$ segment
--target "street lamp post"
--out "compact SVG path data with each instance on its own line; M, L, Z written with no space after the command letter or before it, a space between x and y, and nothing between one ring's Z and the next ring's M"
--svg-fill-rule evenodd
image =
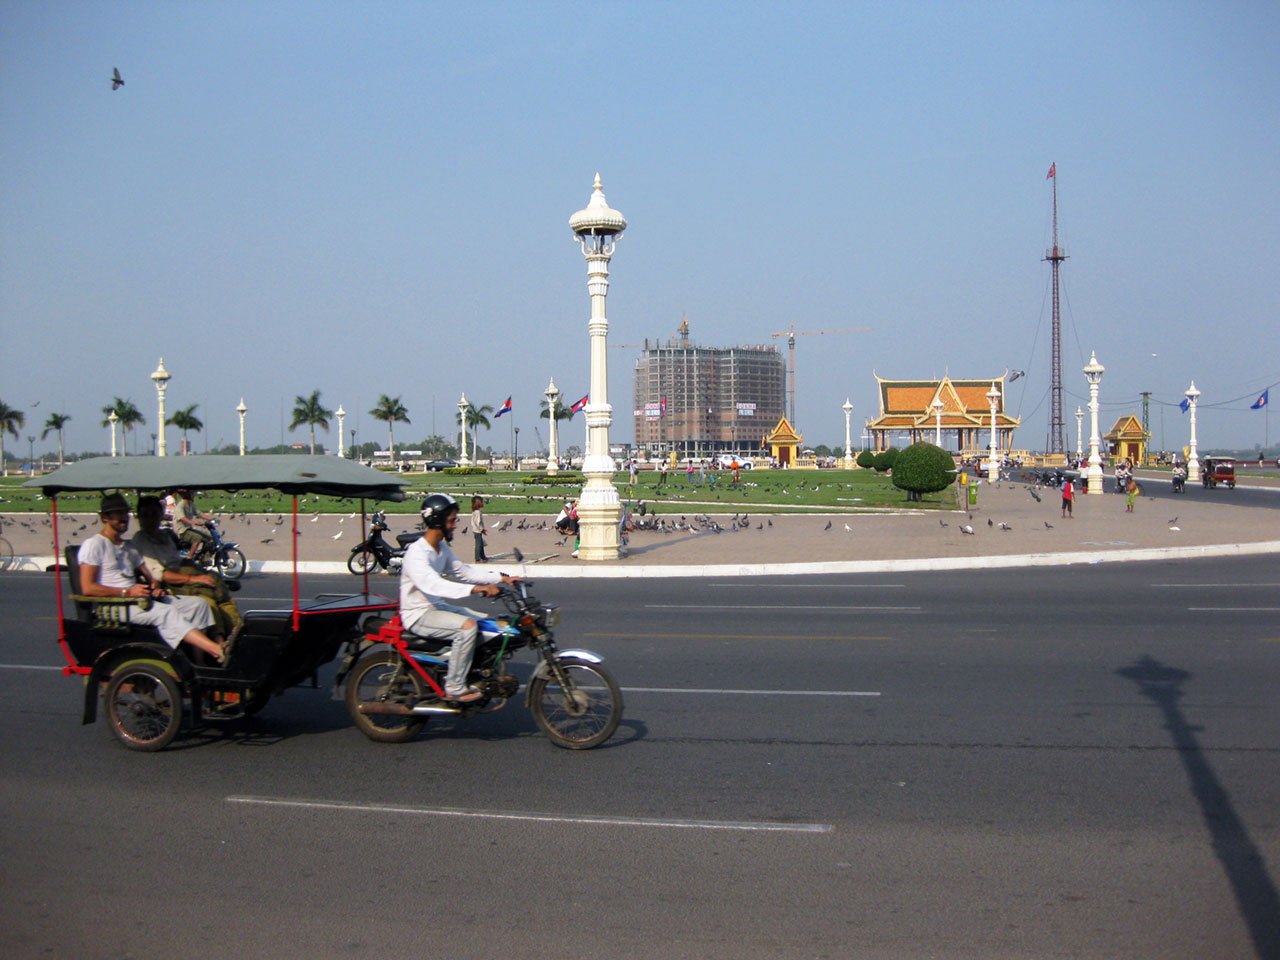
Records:
M351 459L355 460L358 459L359 454L356 442L357 431L356 428L351 428Z
M939 397L935 397L931 405L934 411L935 417L935 445L941 448L942 444L941 433L941 415L943 407L943 403Z
M985 395L989 402L991 419L989 453L987 472L989 482L999 479L1000 464L997 431L997 405L1000 398L1000 393L993 381L991 389Z
M166 438L165 393L171 376L164 366L163 357L160 357L157 369L149 376L155 383L158 396L158 445L155 452L157 456L162 457L166 456Z
M851 414L853 406L848 398L842 406L845 419L845 443L844 462L842 465L844 469L852 469L855 465L852 453L851 438Z
M116 428L119 417L113 408L108 417L111 433L111 455L113 458L117 456Z
M519 470L518 445L518 438L520 430L519 426L513 426L513 470Z
M1086 473L1087 481L1086 494L1104 494L1103 475L1099 450L1100 440L1098 430L1098 394L1099 384L1105 370L1104 366L1097 361L1095 352L1091 352L1090 362L1082 369L1089 386L1090 396L1089 406L1091 421L1091 428L1089 465Z
M589 446L583 464L584 485L578 506L580 530L580 557L585 560L613 560L619 556L619 520L621 509L619 495L612 481L614 467L609 441L612 409L608 401L607 350L608 322L605 309L609 283L609 262L628 223L620 212L609 207L603 193L601 179L597 172L588 206L570 216L569 223L587 264L591 313L588 325L590 345L590 385L589 400L585 410Z
M557 411L558 401L561 391L556 387L553 376L544 392L548 402L549 436L548 457L546 469L546 474L553 475L558 474Z
M345 458L344 439L344 425L346 413L341 404L335 413L338 421L338 435L339 449L337 454L339 458Z
M248 409L242 396L240 401L235 409L239 418L239 456L246 456L245 425L245 417Z
M29 442L29 476L34 477L35 470L34 455L34 435L28 435L27 438Z
M468 456L467 439L467 420L466 415L469 404L463 391L458 402L459 417L461 437L459 462L461 466L470 466L470 460Z
M1202 481L1201 466L1198 459L1197 446L1196 420L1198 399L1200 394L1193 381L1185 394L1189 406L1190 420L1190 436L1189 457L1187 467L1187 481L1194 484Z
M1082 430L1083 412L1079 405L1075 414L1077 421L1077 437L1076 452L1077 462L1083 457L1082 439Z

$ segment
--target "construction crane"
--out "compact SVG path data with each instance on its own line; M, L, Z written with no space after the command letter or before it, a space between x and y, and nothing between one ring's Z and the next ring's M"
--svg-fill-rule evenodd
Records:
M788 385L790 420L794 429L796 425L796 377L795 354L795 337L806 335L821 335L870 332L870 327L841 328L829 330L797 331L793 322L788 330L769 334L773 338L786 337L789 352L788 373Z

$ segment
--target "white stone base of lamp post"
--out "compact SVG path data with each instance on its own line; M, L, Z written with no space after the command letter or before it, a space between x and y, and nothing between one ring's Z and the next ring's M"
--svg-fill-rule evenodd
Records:
M620 556L620 541L619 528L621 513L621 505L619 495L611 480L598 477L590 477L586 481L577 505L579 524L579 560L614 560Z

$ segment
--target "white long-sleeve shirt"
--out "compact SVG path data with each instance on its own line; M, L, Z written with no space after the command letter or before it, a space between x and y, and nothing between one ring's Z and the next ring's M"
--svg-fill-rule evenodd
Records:
M400 580L400 616L405 627L411 627L423 614L436 609L457 609L447 601L461 599L471 595L471 585L501 583L501 574L492 574L460 561L446 540L442 540L435 550L424 536L411 545L405 553Z

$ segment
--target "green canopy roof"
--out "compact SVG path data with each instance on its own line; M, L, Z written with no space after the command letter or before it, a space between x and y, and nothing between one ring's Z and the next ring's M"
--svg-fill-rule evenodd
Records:
M403 502L406 482L395 476L334 456L276 455L202 455L196 456L156 457L133 456L91 458L67 465L47 475L27 481L23 486L40 488L47 496L70 491L124 490L157 491L181 487L204 490L276 489L287 494L315 494Z

